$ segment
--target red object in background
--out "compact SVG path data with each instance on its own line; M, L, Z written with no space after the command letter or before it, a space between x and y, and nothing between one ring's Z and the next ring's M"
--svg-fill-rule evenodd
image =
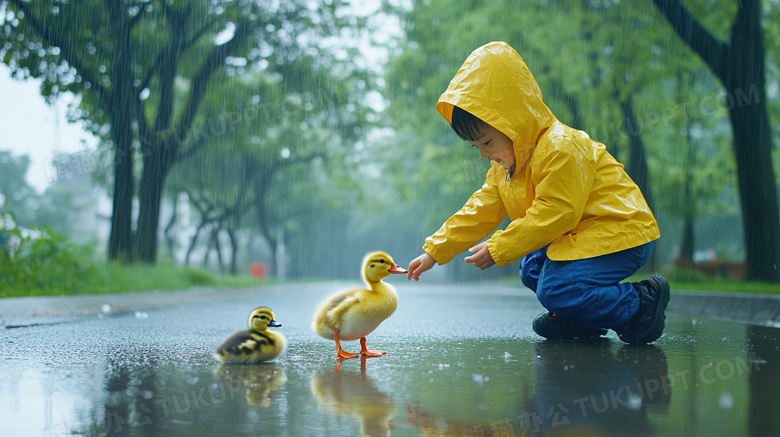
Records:
M265 263L259 262L253 262L249 264L249 269L250 275L259 279L263 279L265 274L266 268Z

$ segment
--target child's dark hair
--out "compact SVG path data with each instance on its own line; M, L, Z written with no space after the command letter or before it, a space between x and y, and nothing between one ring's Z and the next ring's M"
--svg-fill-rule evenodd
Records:
M455 106L453 107L451 127L460 138L467 141L475 141L484 125L486 123L469 112Z

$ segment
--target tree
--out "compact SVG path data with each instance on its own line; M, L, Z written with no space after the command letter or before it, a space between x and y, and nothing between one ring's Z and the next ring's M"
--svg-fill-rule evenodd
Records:
M217 132L210 130L200 137L201 146L181 153L171 171L170 184L173 192L180 191L187 193L190 203L200 216L200 223L188 251L190 255L195 248L200 231L211 230L211 246L217 234L227 234L232 250L231 272L238 272L239 231L262 235L273 252L276 248L278 230L292 220L291 215L298 215L301 204L312 202L312 197L319 194L316 185L309 185L310 164L315 160L327 160L335 166L334 172L345 173L344 156L354 150L359 139L370 124L367 120L372 111L362 103L364 93L372 88L370 76L364 71L351 65L360 59L355 53L347 60L340 60L325 51L315 54L303 54L284 64L283 75L267 70L235 77L230 68L220 72L214 85L204 96L203 110L196 122L221 124ZM230 114L224 111L224 101L230 101L234 109ZM250 124L251 129L237 129L235 123ZM305 183L307 190L298 189Z
M202 147L203 136L211 136L208 130L218 119L205 120L210 125L197 124L200 106L216 72L233 63L238 71L265 70L284 76L284 68L289 61L316 51L315 44L325 35L331 35L346 25L357 25L355 18L341 13L339 1L317 6L304 1L290 1L271 4L243 1L192 2L134 1L101 2L97 1L69 2L54 0L30 3L19 0L7 0L8 7L3 25L3 59L18 76L44 77L42 92L45 96L67 91L82 95L79 117L89 122L93 129L114 145L114 165L112 226L109 247L109 257L132 259L134 246L138 260L154 262L156 251L160 201L166 178L178 154L188 149ZM136 151L142 152L138 196L140 204L135 245L131 240L131 214L135 188Z
M733 131L738 183L745 239L747 280L780 281L780 275L776 266L780 263L780 214L778 210L776 183L771 156L772 145L771 130L766 104L765 54L763 33L761 21L761 0L750 0L737 2L737 12L726 41L719 39L710 31L678 0L653 0L679 37L702 59L723 84L728 100L728 109Z
M34 224L35 220L35 212L31 204L31 198L37 194L34 189L27 183L26 176L30 163L29 155L14 156L10 151L0 151L0 207L7 211L13 212L16 218L17 225L28 227Z

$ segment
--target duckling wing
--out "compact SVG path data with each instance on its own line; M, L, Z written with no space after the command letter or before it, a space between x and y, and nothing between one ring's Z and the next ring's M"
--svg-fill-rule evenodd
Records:
M344 315L349 309L360 303L360 299L355 290L346 290L332 296L323 303L317 312L315 319L315 331L318 328L340 329ZM327 337L326 333L322 335Z
M347 291L336 296L331 301L327 313L332 318L338 319L344 316L342 315L351 308L360 303L360 298L352 291Z
M218 356L227 358L232 357L246 355L250 355L260 351L263 346L275 346L274 340L269 337L258 332L248 331L242 331L234 334L226 340L217 348L216 353Z

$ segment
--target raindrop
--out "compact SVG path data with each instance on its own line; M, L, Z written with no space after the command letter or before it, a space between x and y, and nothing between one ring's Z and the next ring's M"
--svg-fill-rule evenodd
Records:
M291 154L290 149L285 147L281 150L281 154L282 158L286 159L290 157Z
M642 399L635 393L630 393L627 401L628 403L628 408L633 410L637 410L641 407L642 403Z
M720 395L719 399L718 404L720 408L725 410L733 408L734 402L733 396L729 393L725 392Z
M109 304L105 304L101 306L101 311L103 314L107 314L111 313L111 307Z
M235 30L236 28L234 23L228 22L224 30L221 31L214 39L215 45L222 45L232 40L235 34Z

